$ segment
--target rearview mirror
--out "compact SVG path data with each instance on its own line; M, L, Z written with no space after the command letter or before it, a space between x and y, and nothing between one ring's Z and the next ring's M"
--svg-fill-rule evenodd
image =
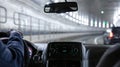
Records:
M76 2L60 2L58 3L51 3L44 6L44 12L47 13L63 13L67 12L76 11L78 10L78 7Z

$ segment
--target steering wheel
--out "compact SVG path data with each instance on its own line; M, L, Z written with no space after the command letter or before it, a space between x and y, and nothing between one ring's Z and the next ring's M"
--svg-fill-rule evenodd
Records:
M25 58L24 63L24 67L28 67L29 62L31 57L30 58L30 54L28 46L26 40L23 40L24 48L24 60ZM7 37L4 37L0 38L0 39L3 43L3 44L7 45L9 38Z
M95 67L120 67L120 43L115 44L113 47L111 47L108 49L106 51L103 55L98 63L99 64Z

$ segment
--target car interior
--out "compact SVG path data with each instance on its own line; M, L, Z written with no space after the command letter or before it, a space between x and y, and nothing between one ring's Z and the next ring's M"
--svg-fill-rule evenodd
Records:
M24 59L25 59L24 63L24 67L120 67L120 44L118 43L111 45L105 45L97 44L99 45L91 44L87 44L82 42L62 41L55 41L47 43L45 47L43 44L42 48L38 48L40 47L35 44L36 43L31 42L28 40L25 39L23 40L24 44L24 52L25 50ZM46 4L44 7L44 12L47 13L62 13L74 11L77 11L78 9L77 3L73 2L63 2L59 3L54 3ZM0 32L0 40L6 45L9 39L9 35L8 32ZM68 5L65 7L63 6ZM40 43L39 43L40 45L42 44ZM62 6L64 7L61 7Z
M120 44L116 44L118 45L116 48L115 45L105 45L101 46L95 45L90 45L79 42L51 42L47 44L47 47L43 47L46 49L42 50L37 48L37 46L36 46L32 43L26 40L24 40L24 44L26 45L25 48L25 56L26 60L25 63L29 65L24 66L27 67L97 67L95 66L100 67L112 67L112 65L114 65L118 63L119 64L118 60L119 61L118 57L120 57L119 54L120 53L119 50L120 50L119 48ZM5 34L4 36L0 38L3 42L5 44L7 44L8 40L7 35L5 38ZM30 57L29 50L30 49L31 49L32 53ZM102 64L106 66L97 66L97 64ZM107 62L105 61L109 61L108 65ZM3 32L0 33L1 35ZM109 64L110 63L112 64Z

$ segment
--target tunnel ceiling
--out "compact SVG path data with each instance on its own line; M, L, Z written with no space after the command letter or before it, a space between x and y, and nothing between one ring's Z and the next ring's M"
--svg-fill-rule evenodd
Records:
M79 9L78 14L84 16L88 16L89 18L93 18L94 19L95 18L102 21L103 20L105 20L109 22L113 22L113 17L115 10L118 10L116 9L120 8L120 0L66 0L69 1L76 1L78 3L79 7ZM32 0L32 1L41 6L41 5L43 6L46 5L44 4L48 2L59 1L65 1L63 0ZM101 12L104 11L104 12L102 15Z
M119 8L120 0L84 0L80 1L78 0L79 6L79 13L82 13L89 16L90 17L99 18L97 19L106 20L112 22L113 18L113 13L114 15L115 10ZM104 14L101 14L101 11L104 11Z
M92 16L93 19L96 18L102 21L103 20L110 21L108 22L113 22L113 19L114 13L120 6L120 0L78 0L79 6L79 14L83 14L86 15L91 18ZM104 11L104 13L103 14L100 12Z

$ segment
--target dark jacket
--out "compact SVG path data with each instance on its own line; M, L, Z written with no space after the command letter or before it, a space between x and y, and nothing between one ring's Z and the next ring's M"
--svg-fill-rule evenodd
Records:
M24 47L21 35L19 33L15 32L11 34L9 39L7 45L3 44L0 40L0 67L23 67L24 59Z

